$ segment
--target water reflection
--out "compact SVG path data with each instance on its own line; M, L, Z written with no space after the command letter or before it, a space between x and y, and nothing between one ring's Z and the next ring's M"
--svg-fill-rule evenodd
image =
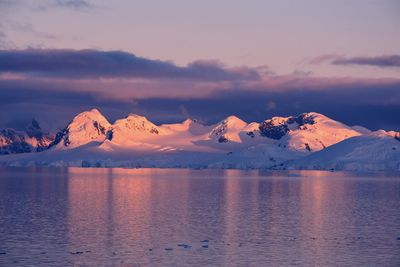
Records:
M36 169L2 169L0 173L0 254L0 266L19 265L59 265L170 266L206 265L232 266L289 265L381 265L394 266L400 264L398 235L400 237L400 180L395 177L350 177L348 173L310 172L269 172L228 170L214 171L143 169ZM209 247L203 246L202 240L208 240Z

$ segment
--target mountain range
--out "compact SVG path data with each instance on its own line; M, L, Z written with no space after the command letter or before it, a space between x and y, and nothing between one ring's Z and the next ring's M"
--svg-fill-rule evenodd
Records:
M205 125L195 120L187 119L181 123L156 125L145 117L133 114L110 123L96 108L79 114L63 129L54 135L44 133L35 119L23 132L12 129L0 130L0 165L15 166L70 166L93 167L127 167L202 168L276 169L308 169L331 170L372 171L400 171L400 132L379 130L374 132L359 126L351 127L315 112L304 113L297 116L275 117L259 122L248 123L235 116L231 116L213 125Z

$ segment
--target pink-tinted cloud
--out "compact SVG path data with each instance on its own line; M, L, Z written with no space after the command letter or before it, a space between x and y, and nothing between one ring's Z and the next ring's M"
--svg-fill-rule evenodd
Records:
M311 60L308 61L308 64L321 64L329 62L336 59L341 57L335 54L324 54L326 55L321 55L311 59Z

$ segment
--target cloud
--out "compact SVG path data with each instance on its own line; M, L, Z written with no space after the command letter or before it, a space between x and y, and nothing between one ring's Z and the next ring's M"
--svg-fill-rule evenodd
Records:
M367 57L360 57L340 58L334 59L331 64L338 65L365 65L379 67L400 67L400 55L383 55L385 56Z
M397 116L400 112L400 79L319 78L299 70L287 75L278 75L265 68L229 68L216 61L196 61L185 66L179 66L171 62L144 58L122 51L26 49L28 50L0 50L0 128L11 120L34 117L62 127L78 112L95 107L99 108L112 120L122 117L131 112L147 116L156 123L176 122L190 117L209 123L214 123L229 115L236 115L247 121L260 121L275 116L288 116L310 111L319 112L350 125L358 124L373 129L382 128L400 130L400 120Z
M84 0L55 0L54 2L57 7L68 8L70 8L78 10L86 10L94 7L94 5Z
M328 62L329 62L338 58L339 58L339 56L334 54L324 54L326 55L321 55L311 59L311 60L308 61L308 64L322 64Z
M301 90L279 91L222 91L216 92L204 98L192 99L151 98L139 100L137 105L140 111L149 118L159 122L174 122L187 118L180 110L181 106L190 107L190 113L191 117L210 124L215 123L231 115L235 115L248 122L265 120L274 116L289 116L312 111L319 112L349 125L360 125L373 129L400 130L400 120L398 116L400 112L400 93L399 89L400 83L396 85L391 85L351 86L340 88L333 87L318 91L305 89ZM170 114L171 118L167 121L159 114ZM267 103L272 103L273 109ZM392 99L397 98L397 102ZM180 115L179 119L175 116Z
M400 55L386 55L371 57L346 57L333 54L328 54L326 55L322 55L314 58L307 62L310 64L321 64L328 63L332 65L362 65L366 66L385 67L400 67Z
M148 88L142 88L141 84L126 85L122 86L117 83L103 84L102 80L97 83L90 81L79 82L68 80L55 80L27 79L23 77L10 77L6 79L0 77L0 129L8 119L36 117L40 121L45 120L49 123L55 123L58 128L62 127L78 112L95 107L100 108L111 121L122 117L131 112L138 113L147 117L157 123L167 123L181 121L189 117L210 123L214 123L230 115L236 115L248 122L253 121L260 121L275 116L288 116L310 111L319 112L350 125L360 125L373 129L400 130L400 120L397 116L400 112L400 80L381 80L377 79L363 80L342 80L338 79L298 78L291 82L289 77L275 77L270 79L282 81L278 83L259 83L257 87L244 84L239 87L235 84L223 89L216 87L212 90L198 94L199 88L195 86L177 83L167 84L163 81L151 83Z
M93 9L99 7L91 2L93 1L81 0L55 0L37 1L15 0L14 1L19 3L20 5L24 4L25 5L29 4L28 6L34 11L42 12L45 11L50 11L55 8L67 10L80 11L89 11ZM0 0L1 1L8 1L6 0Z
M52 77L76 79L95 78L157 78L188 79L208 81L227 81L256 80L260 78L258 71L245 67L228 69L218 63L209 61L196 61L184 67L178 66L171 62L149 59L137 56L133 54L121 51L76 50L26 49L28 50L0 50L0 72L21 73L39 77Z

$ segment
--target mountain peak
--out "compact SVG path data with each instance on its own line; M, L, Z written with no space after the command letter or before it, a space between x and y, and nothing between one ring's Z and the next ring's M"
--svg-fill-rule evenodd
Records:
M101 125L102 127L103 128L109 128L110 124L106 118L101 114L99 110L95 109L91 110L82 112L75 116L71 123L68 126L69 130L78 131L84 130L86 129L91 130L89 129L93 127L100 131Z
M213 129L209 135L209 137L213 139L216 137L219 143L224 143L230 140L233 141L237 142L241 142L241 140L239 134L247 125L247 123L235 116L231 115L217 124L216 125Z
M37 129L41 129L41 128L37 120L36 119L32 119L32 120L29 126L27 127L32 126L32 128Z
M73 120L77 119L75 118L86 117L91 119L100 118L103 120L106 120L102 113L98 110L98 109L94 108L93 109L85 111L82 112L76 115Z
M121 144L128 142L135 142L140 139L146 138L150 136L155 136L160 134L161 129L157 126L148 120L146 117L135 114L129 114L128 116L122 119L116 120L111 129L110 134L108 139L116 143Z
M40 135L40 136L42 135L42 131L40 126L36 119L32 119L32 121L25 127L25 131L29 137L34 137Z
M350 127L327 117L319 113L313 112L308 112L297 115L299 116L281 117L274 117L261 123L259 127L260 135L277 141L281 146L298 151L317 151L325 148L331 145L353 136L361 135L361 133Z
M279 140L290 131L297 130L303 130L307 129L307 125L313 125L321 121L325 120L336 122L319 113L313 112L308 112L306 113L302 113L297 116L281 117L273 117L272 119L268 119L264 121L260 124L260 131L261 135L274 139Z
M100 142L105 140L106 135L107 131L111 126L107 119L102 115L98 109L91 109L91 110L82 112L75 116L71 123L64 129L57 134L55 140L48 147L56 146L60 148L73 148L87 144L91 142Z
M157 127L144 116L132 113L125 117L126 118L116 120L114 124L114 128L123 127L128 129L137 130L145 130L146 126L153 127Z
M101 113L97 108L93 108L90 110L86 112L98 113L101 114Z
M134 120L149 121L145 116L140 115L132 113L129 113L131 114L127 114L129 115L125 117L125 120Z
M310 117L316 117L321 116L326 117L325 115L317 112L305 112L300 114L297 116Z
M189 125L195 122L197 122L191 119L192 118L188 118L186 119L181 123L184 125Z
M222 121L219 123L225 123L230 126L233 127L238 127L242 128L246 126L248 124L236 116L234 115L230 115Z

